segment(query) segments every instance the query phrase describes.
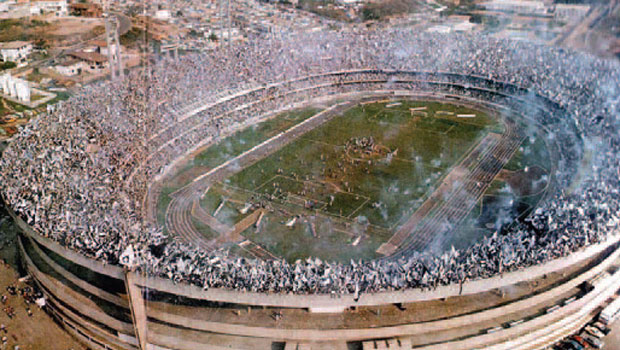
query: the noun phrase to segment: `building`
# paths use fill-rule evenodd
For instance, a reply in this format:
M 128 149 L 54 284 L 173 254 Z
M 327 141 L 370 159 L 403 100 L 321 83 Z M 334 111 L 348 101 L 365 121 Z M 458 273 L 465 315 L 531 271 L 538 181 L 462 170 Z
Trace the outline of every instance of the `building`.
M 25 62 L 28 56 L 32 51 L 33 47 L 30 42 L 20 41 L 13 41 L 11 42 L 0 43 L 0 54 L 2 61 L 6 62 L 9 61 L 17 63 Z
M 30 87 L 28 81 L 14 77 L 9 73 L 0 76 L 0 88 L 3 94 L 10 97 L 14 98 L 21 102 L 29 103 L 31 98 L 31 94 Z
M 435 33 L 447 34 L 451 32 L 452 30 L 453 29 L 449 26 L 445 25 L 436 25 L 426 29 L 426 32 Z
M 47 14 L 52 13 L 58 16 L 68 16 L 68 7 L 67 0 L 28 0 L 31 15 Z
M 10 0 L 0 3 L 0 12 L 7 14 L 12 18 L 19 18 L 45 14 L 53 14 L 57 16 L 68 16 L 68 7 L 67 0 Z
M 179 31 L 177 27 L 164 21 L 142 15 L 138 15 L 135 19 L 134 25 L 138 28 L 148 31 L 148 34 L 152 36 L 156 40 L 160 41 L 169 39 L 177 35 Z
M 108 56 L 109 52 L 108 43 L 104 40 L 95 40 L 91 42 L 90 43 L 95 47 L 93 51 L 105 56 Z M 112 52 L 113 55 L 117 54 L 115 53 L 117 52 Z M 113 48 L 115 48 L 114 45 Z
M 170 10 L 159 10 L 155 12 L 154 18 L 159 20 L 166 21 L 170 20 L 172 17 Z
M 80 74 L 84 69 L 85 65 L 84 61 L 80 60 L 76 58 L 73 58 L 54 66 L 54 70 L 55 70 L 60 74 L 66 76 L 75 76 Z
M 78 16 L 93 18 L 100 18 L 103 14 L 103 10 L 101 6 L 97 4 L 78 3 L 74 3 L 69 5 L 69 7 L 71 14 Z
M 582 18 L 587 14 L 590 9 L 590 5 L 574 4 L 556 4 L 555 7 L 554 16 L 556 19 L 573 21 L 578 20 Z
M 490 11 L 495 11 L 513 13 L 532 16 L 548 16 L 549 14 L 548 8 L 543 1 L 538 1 L 500 0 L 487 1 L 479 5 Z
M 108 57 L 96 52 L 75 51 L 68 55 L 82 62 L 82 70 L 94 74 L 101 73 L 108 68 Z

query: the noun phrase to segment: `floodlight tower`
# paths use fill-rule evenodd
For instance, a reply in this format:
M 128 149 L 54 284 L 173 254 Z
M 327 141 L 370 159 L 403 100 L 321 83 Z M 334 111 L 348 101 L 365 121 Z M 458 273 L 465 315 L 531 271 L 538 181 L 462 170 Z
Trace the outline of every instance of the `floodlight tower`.
M 218 0 L 217 5 L 218 3 L 217 7 L 219 26 L 219 44 L 221 50 L 222 46 L 224 38 L 224 6 L 223 4 L 224 0 Z
M 229 61 L 232 54 L 232 50 L 231 46 L 232 40 L 232 30 L 231 11 L 231 7 L 230 0 L 227 0 L 227 7 L 228 27 L 228 51 Z
M 106 37 L 106 41 L 108 49 L 108 54 L 109 68 L 112 80 L 122 80 L 124 77 L 124 73 L 121 56 L 121 49 L 119 36 L 120 22 L 116 16 L 112 16 L 110 12 L 110 7 L 109 0 L 103 2 L 105 21 Z

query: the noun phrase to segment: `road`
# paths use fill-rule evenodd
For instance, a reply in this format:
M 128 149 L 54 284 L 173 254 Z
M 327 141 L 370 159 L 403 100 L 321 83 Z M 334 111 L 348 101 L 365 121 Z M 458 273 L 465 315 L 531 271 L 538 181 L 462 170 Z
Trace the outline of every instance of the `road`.
M 605 55 L 607 50 L 608 43 L 601 31 L 597 28 L 601 21 L 616 11 L 620 5 L 620 1 L 616 0 L 612 0 L 607 3 L 602 3 L 598 5 L 593 4 L 591 9 L 583 19 L 577 23 L 571 26 L 567 26 L 567 30 L 550 43 L 554 45 L 564 46 L 592 53 Z

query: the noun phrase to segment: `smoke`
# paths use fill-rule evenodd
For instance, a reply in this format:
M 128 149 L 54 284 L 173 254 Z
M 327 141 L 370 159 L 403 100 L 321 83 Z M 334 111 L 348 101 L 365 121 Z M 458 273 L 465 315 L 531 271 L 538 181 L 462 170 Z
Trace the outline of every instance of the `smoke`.
M 548 183 L 549 179 L 548 175 L 544 175 L 539 178 L 540 179 L 535 180 L 531 183 L 532 191 L 532 192 L 536 192 L 538 191 L 544 186 Z
M 497 215 L 494 224 L 494 229 L 499 230 L 505 225 L 511 224 L 517 216 L 517 213 L 514 207 L 514 200 L 516 197 L 516 195 L 512 189 L 512 187 L 506 184 L 499 191 L 502 195 L 495 198 L 500 199 L 496 202 L 497 208 L 498 206 Z

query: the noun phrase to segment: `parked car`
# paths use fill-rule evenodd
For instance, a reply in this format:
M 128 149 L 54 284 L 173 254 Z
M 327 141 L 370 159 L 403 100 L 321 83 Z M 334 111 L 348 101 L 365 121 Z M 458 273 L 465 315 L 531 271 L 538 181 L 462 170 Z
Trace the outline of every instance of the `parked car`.
M 607 335 L 610 333 L 611 329 L 606 326 L 602 323 L 597 321 L 592 325 L 597 328 L 601 331 L 606 335 Z
M 589 346 L 587 342 L 581 337 L 577 335 L 575 335 L 570 338 L 574 340 L 577 342 L 583 346 L 583 347 L 588 348 Z
M 566 340 L 566 342 L 572 346 L 575 350 L 581 350 L 585 349 L 585 346 L 582 345 L 578 342 L 574 340 L 570 339 Z
M 604 346 L 604 342 L 601 340 L 594 337 L 590 335 L 585 332 L 584 331 L 581 335 L 581 337 L 593 347 L 597 349 L 602 349 Z
M 606 335 L 596 327 L 589 325 L 585 327 L 585 331 L 595 337 L 600 339 L 604 337 Z

